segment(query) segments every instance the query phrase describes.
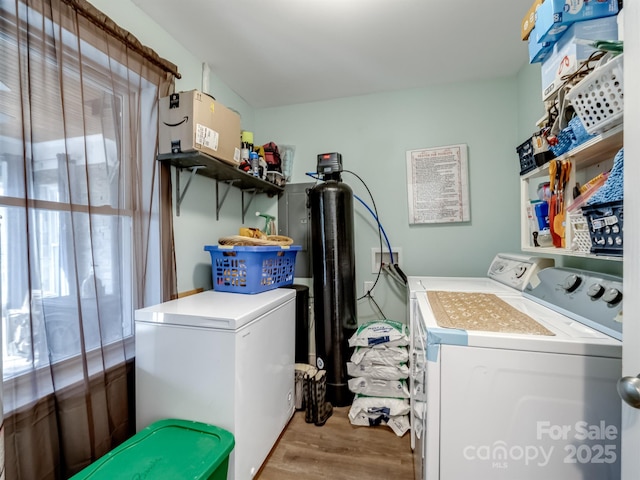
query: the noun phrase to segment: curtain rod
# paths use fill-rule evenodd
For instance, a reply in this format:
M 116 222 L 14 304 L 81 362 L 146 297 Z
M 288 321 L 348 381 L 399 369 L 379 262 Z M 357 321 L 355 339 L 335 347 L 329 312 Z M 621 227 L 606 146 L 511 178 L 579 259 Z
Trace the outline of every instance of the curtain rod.
M 144 45 L 132 34 L 118 25 L 109 17 L 85 0 L 61 0 L 64 4 L 68 5 L 95 25 L 114 37 L 121 41 L 127 46 L 163 70 L 172 74 L 175 78 L 180 79 L 181 75 L 178 71 L 178 67 L 171 62 L 161 57 L 151 48 Z

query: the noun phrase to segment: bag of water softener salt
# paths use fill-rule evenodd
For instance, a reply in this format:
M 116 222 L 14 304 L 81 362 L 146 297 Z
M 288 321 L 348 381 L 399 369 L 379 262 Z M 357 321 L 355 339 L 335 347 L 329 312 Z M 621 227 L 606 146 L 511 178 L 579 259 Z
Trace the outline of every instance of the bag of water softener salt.
M 407 347 L 401 346 L 389 346 L 386 344 L 382 344 L 371 347 L 356 347 L 350 359 L 353 363 L 358 364 L 383 365 L 398 365 L 407 363 L 409 355 Z
M 398 436 L 402 436 L 410 428 L 409 423 L 409 417 L 410 407 L 408 399 L 369 397 L 357 394 L 353 402 L 348 415 L 351 424 L 355 425 L 372 426 L 382 423 L 388 425 Z
M 384 413 L 389 416 L 405 415 L 410 413 L 410 405 L 408 399 L 379 397 L 372 397 L 356 394 L 350 410 L 355 414 L 360 411 L 368 413 Z
M 350 391 L 354 393 L 369 396 L 401 398 L 409 398 L 410 396 L 406 380 L 395 380 L 379 379 L 368 377 L 356 377 L 348 380 L 348 386 Z
M 347 362 L 347 374 L 352 377 L 366 377 L 374 379 L 395 380 L 406 379 L 409 375 L 409 367 L 405 364 L 395 366 L 389 365 L 356 364 L 352 362 Z
M 405 324 L 388 319 L 369 322 L 360 326 L 348 341 L 350 347 L 355 347 L 359 346 L 370 347 L 377 345 L 384 344 L 388 346 L 405 346 L 409 345 L 409 337 L 408 328 Z
M 388 416 L 381 413 L 368 413 L 360 411 L 353 415 L 349 414 L 350 424 L 357 426 L 369 426 L 388 425 L 397 436 L 402 437 L 410 428 L 410 424 L 409 415 Z

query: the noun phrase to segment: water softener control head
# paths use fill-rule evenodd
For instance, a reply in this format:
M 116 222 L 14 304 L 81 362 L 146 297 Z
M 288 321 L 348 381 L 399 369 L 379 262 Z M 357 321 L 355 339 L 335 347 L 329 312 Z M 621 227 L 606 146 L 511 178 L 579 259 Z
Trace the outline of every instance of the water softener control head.
M 317 172 L 319 175 L 323 175 L 342 172 L 342 157 L 340 153 L 334 153 L 329 153 L 319 154 L 317 157 Z

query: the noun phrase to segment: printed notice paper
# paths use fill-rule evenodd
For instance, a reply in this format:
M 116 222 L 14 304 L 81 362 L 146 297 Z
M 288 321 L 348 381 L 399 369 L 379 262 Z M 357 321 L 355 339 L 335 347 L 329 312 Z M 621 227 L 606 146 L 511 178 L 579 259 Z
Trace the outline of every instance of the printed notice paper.
M 468 157 L 466 144 L 455 145 L 406 151 L 409 213 L 409 224 L 466 222 L 470 220 L 470 213 L 468 179 Z

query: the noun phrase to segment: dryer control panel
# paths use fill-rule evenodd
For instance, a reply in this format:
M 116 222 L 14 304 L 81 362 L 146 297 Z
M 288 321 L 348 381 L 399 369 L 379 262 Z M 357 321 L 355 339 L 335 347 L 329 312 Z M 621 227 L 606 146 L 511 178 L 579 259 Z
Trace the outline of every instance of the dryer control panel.
M 526 286 L 523 295 L 571 318 L 619 340 L 622 340 L 622 291 L 623 285 L 621 277 L 584 270 L 556 267 L 546 269 L 539 273 L 539 284 Z
M 524 255 L 499 253 L 493 260 L 486 275 L 490 278 L 518 290 L 523 291 L 529 283 L 538 284 L 538 272 L 546 268 L 554 266 L 554 260 L 550 258 L 537 257 Z

